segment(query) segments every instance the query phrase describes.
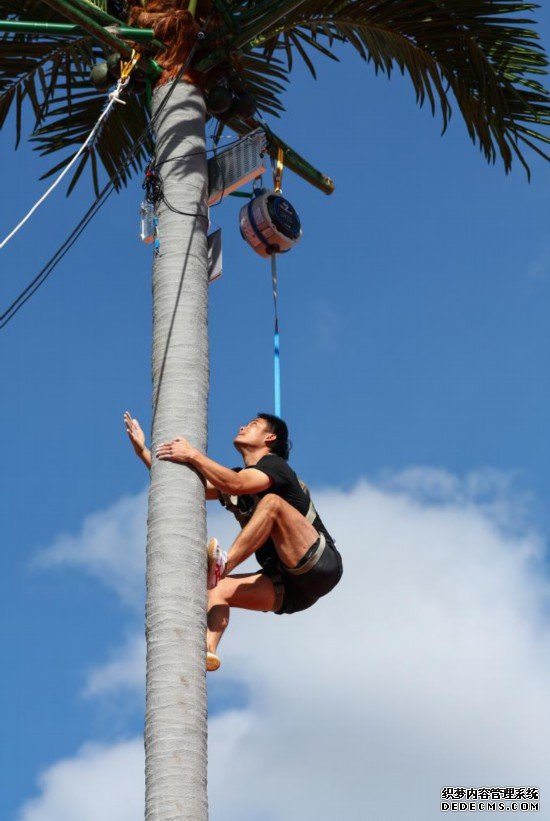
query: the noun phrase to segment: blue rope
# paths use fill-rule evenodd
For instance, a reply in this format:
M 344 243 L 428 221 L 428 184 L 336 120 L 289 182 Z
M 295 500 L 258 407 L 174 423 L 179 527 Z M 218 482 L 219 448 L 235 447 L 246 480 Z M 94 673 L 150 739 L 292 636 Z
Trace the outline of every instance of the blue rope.
M 155 212 L 154 221 L 154 253 L 156 257 L 160 253 L 160 240 L 158 232 L 158 218 Z
M 277 255 L 275 252 L 271 254 L 271 267 L 275 317 L 274 336 L 274 393 L 275 415 L 281 417 L 281 386 L 280 363 L 280 343 L 278 313 L 278 289 L 277 270 L 276 259 Z

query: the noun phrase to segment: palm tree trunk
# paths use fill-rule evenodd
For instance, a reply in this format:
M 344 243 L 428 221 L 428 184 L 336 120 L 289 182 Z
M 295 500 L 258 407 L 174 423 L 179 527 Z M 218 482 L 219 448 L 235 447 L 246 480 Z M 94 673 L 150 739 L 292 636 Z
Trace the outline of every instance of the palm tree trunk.
M 206 821 L 208 814 L 206 786 L 207 754 L 207 713 L 205 667 L 206 592 L 206 539 L 204 489 L 199 476 L 186 466 L 156 460 L 153 454 L 148 519 L 146 633 L 147 637 L 147 683 L 145 736 L 146 758 L 146 821 Z M 201 90 L 184 82 L 178 82 L 156 122 L 158 169 L 163 179 L 165 200 L 157 206 L 160 249 L 154 260 L 153 289 L 153 402 L 152 453 L 160 443 L 182 434 L 201 450 L 206 450 L 209 370 L 208 359 L 207 308 L 208 287 L 207 270 L 206 220 L 176 213 L 168 207 L 191 214 L 206 213 L 207 169 L 205 151 L 205 108 Z M 155 91 L 153 104 L 155 112 L 172 85 L 163 85 Z

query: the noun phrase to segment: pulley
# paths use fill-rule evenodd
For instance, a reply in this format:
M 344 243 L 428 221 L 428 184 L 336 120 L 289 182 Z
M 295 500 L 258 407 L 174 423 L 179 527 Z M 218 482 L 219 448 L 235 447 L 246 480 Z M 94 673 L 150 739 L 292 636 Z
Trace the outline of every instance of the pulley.
M 275 253 L 282 253 L 291 249 L 299 240 L 302 234 L 300 220 L 296 211 L 289 201 L 282 196 L 280 191 L 260 189 L 240 211 L 240 227 L 241 235 L 260 256 L 266 258 Z

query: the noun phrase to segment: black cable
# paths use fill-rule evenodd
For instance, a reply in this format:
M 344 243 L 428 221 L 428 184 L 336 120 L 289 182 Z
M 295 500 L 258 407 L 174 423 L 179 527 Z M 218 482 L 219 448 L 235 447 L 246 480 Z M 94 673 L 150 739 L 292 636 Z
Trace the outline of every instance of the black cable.
M 217 144 L 212 148 L 186 154 L 178 155 L 156 163 L 150 163 L 147 170 L 142 186 L 145 192 L 145 199 L 151 204 L 156 206 L 159 202 L 163 202 L 169 210 L 176 214 L 202 218 L 209 222 L 208 216 L 200 213 L 193 213 L 181 211 L 173 206 L 166 197 L 163 187 L 163 178 L 157 171 L 158 168 L 166 163 L 181 160 L 185 160 L 189 158 L 214 152 L 214 157 L 217 163 L 222 179 L 222 190 L 221 197 L 211 208 L 216 207 L 223 200 L 225 191 L 225 180 L 224 167 L 220 160 L 218 153 L 218 147 Z M 223 148 L 222 153 L 248 139 L 248 135 L 245 135 L 233 141 L 227 146 Z
M 222 179 L 222 190 L 221 197 L 211 208 L 218 206 L 224 198 L 225 190 L 225 177 L 223 164 L 220 161 L 217 144 L 212 148 L 186 154 L 178 155 L 159 162 L 149 164 L 142 187 L 146 191 L 145 196 L 148 202 L 155 205 L 162 201 L 171 211 L 180 215 L 201 217 L 208 220 L 207 216 L 199 213 L 195 214 L 178 210 L 168 201 L 163 190 L 163 181 L 161 175 L 156 173 L 158 168 L 166 163 L 182 160 L 196 156 L 214 152 L 214 157 L 217 163 Z M 233 141 L 222 149 L 221 154 L 248 139 L 249 135 L 245 135 Z
M 199 212 L 193 213 L 181 211 L 173 206 L 168 200 L 164 192 L 162 177 L 155 171 L 156 166 L 152 168 L 148 167 L 142 187 L 145 192 L 145 199 L 151 204 L 156 206 L 162 201 L 169 210 L 176 214 L 204 219 L 208 224 L 209 220 L 208 216 Z M 205 153 L 203 152 L 195 152 L 198 153 Z
M 68 238 L 38 274 L 18 296 L 0 317 L 0 329 L 4 328 L 46 280 L 75 242 L 91 220 L 114 191 L 114 186 L 108 185 L 103 190 L 100 195 L 89 209 Z
M 114 177 L 110 179 L 86 213 L 65 241 L 50 259 L 35 278 L 23 289 L 7 309 L 0 316 L 0 329 L 4 328 L 46 280 L 108 198 L 115 188 L 115 183 L 128 167 L 141 147 L 153 125 L 166 105 L 178 82 L 188 68 L 200 42 L 204 37 L 204 31 L 198 33 L 197 38 L 185 62 L 181 67 L 174 79 L 164 99 L 137 140 L 127 159 L 116 170 Z M 211 18 L 204 24 L 206 28 Z
M 163 202 L 170 211 L 176 214 L 190 217 L 201 218 L 205 220 L 208 225 L 209 223 L 209 218 L 207 215 L 199 213 L 184 212 L 176 208 L 169 202 L 163 193 Z

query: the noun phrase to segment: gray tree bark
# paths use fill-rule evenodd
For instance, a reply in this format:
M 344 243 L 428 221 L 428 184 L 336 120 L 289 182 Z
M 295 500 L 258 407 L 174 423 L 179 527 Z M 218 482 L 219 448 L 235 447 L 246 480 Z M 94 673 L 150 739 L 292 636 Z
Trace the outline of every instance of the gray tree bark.
M 207 271 L 206 219 L 174 213 L 164 202 L 157 206 L 160 249 L 154 260 L 153 285 L 153 388 L 152 463 L 149 502 L 146 582 L 147 687 L 145 736 L 146 758 L 146 821 L 205 821 L 208 817 L 207 792 L 207 711 L 205 665 L 206 593 L 206 535 L 204 490 L 201 480 L 188 466 L 159 461 L 154 456 L 157 445 L 181 435 L 205 452 L 207 443 L 207 407 L 209 376 L 207 319 L 208 280 Z M 157 166 L 162 177 L 166 201 L 176 210 L 206 216 L 207 170 L 205 150 L 205 106 L 201 91 L 189 84 L 178 81 L 155 125 L 157 141 Z M 152 106 L 155 113 L 171 87 L 172 83 L 156 89 Z

